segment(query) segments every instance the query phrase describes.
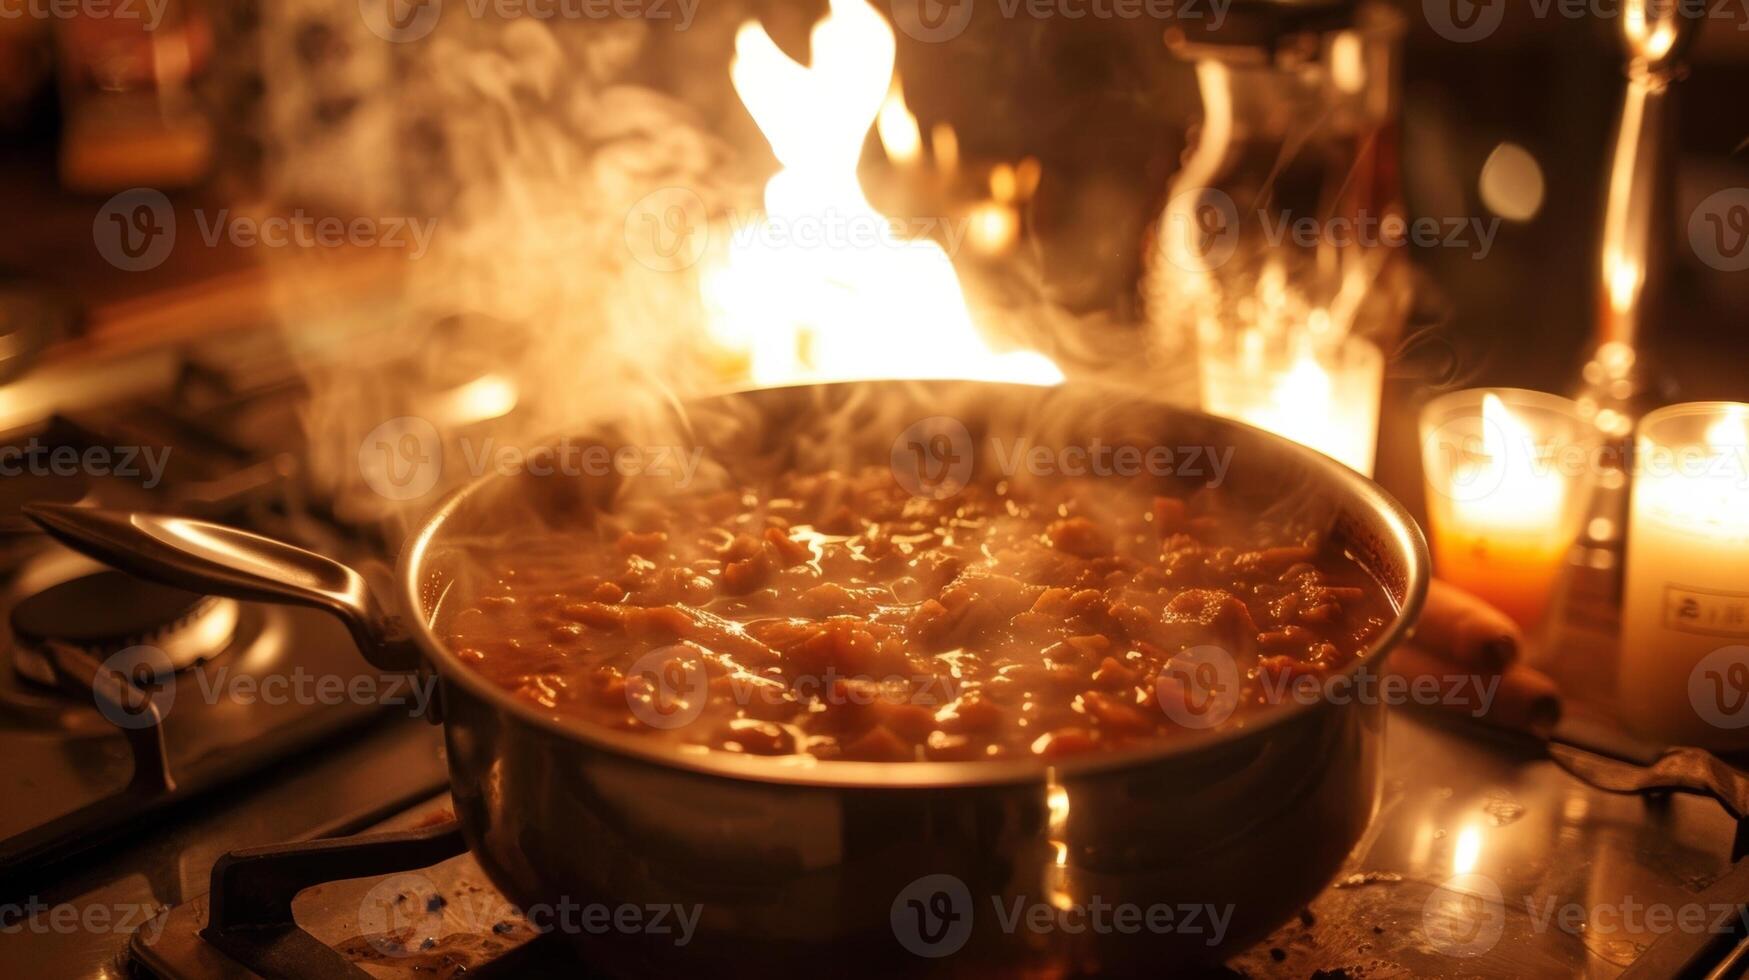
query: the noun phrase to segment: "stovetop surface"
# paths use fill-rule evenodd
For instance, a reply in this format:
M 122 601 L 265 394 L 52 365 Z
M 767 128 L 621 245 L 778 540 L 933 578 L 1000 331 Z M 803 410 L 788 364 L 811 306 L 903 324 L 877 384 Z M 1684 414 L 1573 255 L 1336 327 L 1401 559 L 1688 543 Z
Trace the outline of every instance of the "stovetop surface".
M 1710 799 L 1681 796 L 1652 801 L 1600 792 L 1571 778 L 1526 741 L 1394 711 L 1386 735 L 1386 773 L 1378 814 L 1338 879 L 1299 917 L 1228 965 L 1240 975 L 1386 977 L 1561 976 L 1617 978 L 1673 929 L 1642 910 L 1713 905 L 1724 900 L 1706 891 L 1730 873 L 1734 821 Z M 329 834 L 405 829 L 431 822 L 447 808 L 438 729 L 422 723 L 388 719 L 347 743 L 275 768 L 174 819 L 140 828 L 137 841 L 86 863 L 37 896 L 42 905 L 136 917 L 128 930 L 79 928 L 41 933 L 0 931 L 0 961 L 21 968 L 20 976 L 110 977 L 142 968 L 128 953 L 131 930 L 144 927 L 138 941 L 166 976 L 246 977 L 213 949 L 193 940 L 213 859 L 230 849 Z M 495 892 L 467 855 L 414 874 L 449 899 L 441 914 L 423 920 L 434 942 L 416 955 L 389 955 L 358 917 L 373 889 L 415 887 L 378 877 L 310 888 L 295 905 L 302 927 L 352 956 L 365 971 L 384 978 L 470 975 L 577 976 L 577 965 L 544 961 L 543 938 L 513 961 L 512 973 L 479 972 L 529 937 L 504 925 Z M 1500 899 L 1476 904 L 1467 899 L 1492 885 Z
M 1600 792 L 1567 775 L 1528 741 L 1394 710 L 1386 734 L 1386 773 L 1377 817 L 1338 879 L 1299 917 L 1228 965 L 1241 975 L 1364 977 L 1578 976 L 1612 978 L 1640 968 L 1673 938 L 1671 925 L 1644 911 L 1743 903 L 1749 895 L 1731 861 L 1735 822 L 1709 799 L 1681 796 L 1650 800 Z M 236 848 L 419 825 L 448 807 L 440 729 L 402 711 L 323 725 L 286 756 L 160 811 L 123 820 L 119 838 L 27 881 L 0 875 L 0 976 L 91 978 L 141 975 L 152 962 L 167 976 L 242 976 L 213 949 L 192 940 L 215 859 Z M 176 409 L 167 413 L 131 410 L 84 416 L 76 428 L 104 431 L 107 441 L 177 446 L 169 495 L 120 487 L 65 487 L 63 497 L 216 516 L 347 558 L 347 547 L 387 554 L 390 545 L 333 519 L 332 510 L 287 468 L 288 402 L 270 381 L 267 394 L 183 365 Z M 490 886 L 466 855 L 420 873 L 435 887 L 466 889 L 472 900 L 451 902 L 432 924 L 434 956 L 387 956 L 357 919 L 362 901 L 382 878 L 321 885 L 298 899 L 299 923 L 379 976 L 427 978 L 467 965 L 469 976 L 577 976 L 576 964 L 546 961 L 552 943 L 497 926 Z M 129 759 L 112 731 L 88 725 L 57 742 L 17 731 L 28 710 L 0 702 L 0 752 L 21 762 L 0 783 L 0 831 L 45 802 L 49 775 L 60 752 L 87 754 L 74 768 L 96 793 L 125 781 Z M 1589 643 L 1562 643 L 1569 670 L 1556 671 L 1570 699 L 1607 697 L 1609 623 L 1594 623 Z M 314 652 L 357 658 L 342 631 L 324 619 L 297 614 L 299 643 L 278 661 L 288 668 Z M 89 723 L 59 712 L 38 692 L 39 708 L 63 727 Z M 228 424 L 189 431 L 184 422 L 217 418 Z M 256 608 L 249 617 L 293 615 Z M 8 687 L 0 700 L 24 698 Z M 16 556 L 0 546 L 0 564 Z

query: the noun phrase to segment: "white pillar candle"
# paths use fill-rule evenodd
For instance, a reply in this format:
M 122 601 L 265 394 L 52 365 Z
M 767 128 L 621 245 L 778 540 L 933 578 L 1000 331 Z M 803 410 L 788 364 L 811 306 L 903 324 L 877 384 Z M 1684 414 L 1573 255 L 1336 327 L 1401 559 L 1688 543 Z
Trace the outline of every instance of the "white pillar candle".
M 1618 681 L 1621 715 L 1639 733 L 1671 743 L 1724 749 L 1749 747 L 1749 447 L 1749 404 L 1699 403 L 1674 406 L 1652 413 L 1641 421 L 1636 446 Z

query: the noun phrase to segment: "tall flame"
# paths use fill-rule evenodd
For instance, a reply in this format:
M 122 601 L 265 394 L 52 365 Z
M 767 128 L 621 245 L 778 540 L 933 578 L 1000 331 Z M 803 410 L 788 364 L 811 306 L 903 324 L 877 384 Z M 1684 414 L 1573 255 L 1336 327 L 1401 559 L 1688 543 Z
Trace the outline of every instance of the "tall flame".
M 879 213 L 867 199 L 855 173 L 865 138 L 892 89 L 896 38 L 885 20 L 864 0 L 831 0 L 829 14 L 812 28 L 812 65 L 803 65 L 787 56 L 760 25 L 749 21 L 739 30 L 731 73 L 734 85 L 782 166 L 765 188 L 765 213 L 760 223 L 732 229 L 726 258 L 703 273 L 702 286 L 717 338 L 749 355 L 752 379 L 759 384 L 871 377 L 954 377 L 1050 384 L 1062 379 L 1049 359 L 1032 352 L 995 353 L 981 338 L 970 317 L 951 259 L 935 241 Z
M 1568 493 L 1566 483 L 1539 465 L 1536 433 L 1495 394 L 1491 392 L 1483 396 L 1482 460 L 1474 463 L 1466 478 L 1477 486 L 1491 488 L 1491 492 L 1478 500 L 1463 502 L 1467 511 L 1487 513 L 1489 527 L 1551 526 L 1559 519 Z
M 1727 452 L 1734 447 L 1742 447 L 1749 443 L 1749 411 L 1739 406 L 1732 406 L 1710 425 L 1705 434 L 1705 440 L 1710 450 L 1715 453 Z

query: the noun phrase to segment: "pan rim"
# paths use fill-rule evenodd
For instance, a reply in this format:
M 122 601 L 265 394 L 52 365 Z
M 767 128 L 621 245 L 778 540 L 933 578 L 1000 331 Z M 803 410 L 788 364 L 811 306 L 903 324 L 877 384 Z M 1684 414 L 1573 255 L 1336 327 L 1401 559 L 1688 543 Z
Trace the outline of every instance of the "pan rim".
M 745 782 L 846 789 L 927 789 L 1046 783 L 1112 771 L 1139 768 L 1254 740 L 1313 712 L 1351 706 L 1321 699 L 1277 707 L 1257 719 L 1123 750 L 1089 753 L 1057 759 L 1032 758 L 994 761 L 892 763 L 813 759 L 805 756 L 766 758 L 723 752 L 679 753 L 668 745 L 634 733 L 616 732 L 585 721 L 542 712 L 471 669 L 438 637 L 425 609 L 424 560 L 446 523 L 481 489 L 509 476 L 490 473 L 455 489 L 440 503 L 403 547 L 397 569 L 398 597 L 406 624 L 429 662 L 447 684 L 455 684 L 494 709 L 540 731 L 614 755 L 681 772 Z M 1389 627 L 1337 676 L 1352 681 L 1357 674 L 1378 669 L 1389 652 L 1409 635 L 1422 611 L 1431 578 L 1431 561 L 1424 533 L 1400 502 L 1371 480 L 1336 461 L 1279 436 L 1236 421 L 1146 398 L 1135 391 L 1073 382 L 1059 388 L 1121 394 L 1125 399 L 1237 432 L 1266 443 L 1321 473 L 1347 497 L 1381 518 L 1405 553 L 1403 598 Z M 903 383 L 874 380 L 776 386 L 790 390 Z M 1021 389 L 1035 386 L 996 382 L 965 382 L 988 387 Z M 739 397 L 764 388 L 726 391 L 703 399 Z

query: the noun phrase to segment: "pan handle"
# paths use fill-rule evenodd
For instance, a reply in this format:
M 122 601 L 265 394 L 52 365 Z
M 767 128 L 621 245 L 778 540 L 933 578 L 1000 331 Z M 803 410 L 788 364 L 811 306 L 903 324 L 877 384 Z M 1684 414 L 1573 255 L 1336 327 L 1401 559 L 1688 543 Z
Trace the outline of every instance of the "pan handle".
M 209 522 L 177 517 L 44 503 L 24 505 L 22 512 L 61 543 L 130 574 L 197 592 L 246 600 L 298 604 L 325 610 L 343 620 L 368 662 L 382 670 L 412 672 L 421 664 L 418 649 L 398 617 L 387 612 L 370 591 L 364 577 L 351 568 L 311 552 L 266 537 Z

